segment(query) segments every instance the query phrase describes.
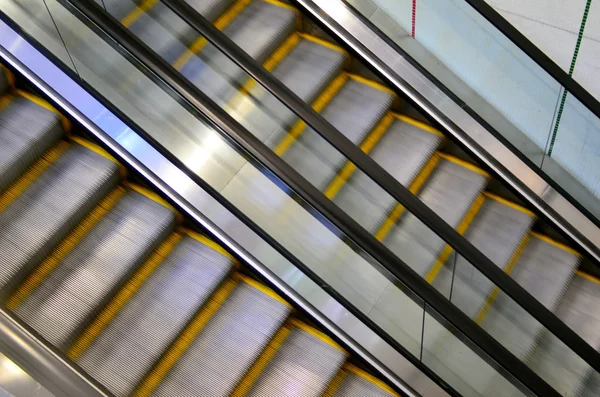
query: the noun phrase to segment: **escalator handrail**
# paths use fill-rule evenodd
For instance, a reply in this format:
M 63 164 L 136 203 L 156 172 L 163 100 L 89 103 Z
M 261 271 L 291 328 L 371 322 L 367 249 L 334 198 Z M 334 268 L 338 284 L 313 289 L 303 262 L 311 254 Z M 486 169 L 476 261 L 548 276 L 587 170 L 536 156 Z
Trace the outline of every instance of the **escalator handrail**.
M 396 200 L 447 243 L 460 255 L 467 260 L 541 324 L 582 358 L 600 373 L 600 353 L 593 348 L 589 344 L 488 258 L 462 235 L 447 223 L 370 157 L 361 150 L 306 103 L 256 61 L 242 50 L 222 32 L 215 27 L 183 0 L 160 0 L 168 7 L 207 40 L 216 47 L 310 126 L 316 132 L 386 191 Z M 371 248 L 378 246 L 381 251 L 385 246 L 372 243 Z M 355 228 L 351 228 L 347 235 L 356 234 Z M 288 166 L 285 162 L 279 161 L 281 167 Z M 332 215 L 339 220 L 341 215 Z M 331 205 L 332 214 L 336 212 Z M 335 219 L 326 215 L 327 219 Z M 359 242 L 351 237 L 354 242 Z
M 391 251 L 342 211 L 296 171 L 275 154 L 271 150 L 165 61 L 95 3 L 70 0 L 60 0 L 60 2 L 79 12 L 118 43 L 119 47 L 128 53 L 152 73 L 159 80 L 172 89 L 201 114 L 209 118 L 221 134 L 255 158 L 281 181 L 293 190 L 322 215 L 326 217 L 333 226 L 345 234 L 366 252 L 388 269 L 393 275 L 415 293 L 441 316 L 508 373 L 536 394 L 545 396 L 558 395 L 555 390 L 462 312 L 453 305 L 441 294 L 408 266 L 396 257 Z

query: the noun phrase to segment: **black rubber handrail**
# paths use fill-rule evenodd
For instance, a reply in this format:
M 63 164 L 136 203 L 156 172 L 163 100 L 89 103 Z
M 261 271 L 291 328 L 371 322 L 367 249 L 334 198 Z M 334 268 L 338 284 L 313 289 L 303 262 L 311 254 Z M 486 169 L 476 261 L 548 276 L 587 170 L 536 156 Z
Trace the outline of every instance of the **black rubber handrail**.
M 275 154 L 265 145 L 183 76 L 95 3 L 85 1 L 61 0 L 61 3 L 70 5 L 116 41 L 122 49 L 126 51 L 157 78 L 173 90 L 191 106 L 212 121 L 218 132 L 235 145 L 249 154 L 323 216 L 337 229 L 347 236 L 359 247 L 376 260 L 456 329 L 485 354 L 492 358 L 499 366 L 530 390 L 541 396 L 558 396 L 559 394 L 542 379 L 467 316 L 453 305 L 441 294 L 387 248 L 359 225 L 291 167 Z
M 183 0 L 160 0 L 208 41 L 216 47 L 291 110 L 316 132 L 380 186 L 402 205 L 488 278 L 527 312 L 595 369 L 600 373 L 600 353 L 593 348 L 589 344 L 488 258 L 462 235 L 447 223 L 377 163 L 288 88 L 276 78 L 259 63 L 242 50 L 230 39 Z

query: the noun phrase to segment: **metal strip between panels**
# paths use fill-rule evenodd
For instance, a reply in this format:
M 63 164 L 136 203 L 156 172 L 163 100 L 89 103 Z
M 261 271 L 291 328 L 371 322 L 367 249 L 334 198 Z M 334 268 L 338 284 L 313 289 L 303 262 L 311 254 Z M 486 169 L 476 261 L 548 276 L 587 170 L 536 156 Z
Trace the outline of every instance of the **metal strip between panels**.
M 332 291 L 312 290 L 310 297 L 304 297 L 288 286 L 286 282 L 297 281 L 293 275 L 294 280 L 281 279 L 244 248 L 226 234 L 200 210 L 209 207 L 221 216 L 229 210 L 222 207 L 195 181 L 153 147 L 51 61 L 25 40 L 9 26 L 0 20 L 0 56 L 9 64 L 38 88 L 63 111 L 81 124 L 110 150 L 152 184 L 262 277 L 274 288 L 297 306 L 404 393 L 408 396 L 417 396 L 418 392 L 401 380 L 398 370 L 390 370 L 395 366 L 410 373 L 421 370 L 432 375 L 422 364 L 407 359 L 384 341 L 381 337 L 335 299 L 331 298 Z M 49 390 L 57 395 L 72 397 L 107 395 L 50 349 L 45 346 L 4 311 L 0 311 L 0 347 L 9 357 Z M 235 220 L 240 224 L 235 228 L 249 234 L 255 234 L 241 221 Z M 427 388 L 438 386 L 429 380 L 424 382 Z M 451 395 L 459 395 L 445 386 Z M 178 181 L 173 186 L 164 181 Z M 368 346 L 374 354 L 362 346 Z M 314 286 L 327 284 L 320 282 Z

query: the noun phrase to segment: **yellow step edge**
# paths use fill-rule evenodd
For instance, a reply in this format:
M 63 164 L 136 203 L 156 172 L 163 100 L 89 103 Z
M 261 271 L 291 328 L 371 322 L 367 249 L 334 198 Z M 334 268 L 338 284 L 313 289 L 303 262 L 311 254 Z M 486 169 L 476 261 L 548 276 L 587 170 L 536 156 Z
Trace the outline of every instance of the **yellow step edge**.
M 490 178 L 490 174 L 477 166 L 469 162 L 460 159 L 454 156 L 443 153 L 440 153 L 440 157 L 443 159 L 461 166 L 474 172 L 481 175 L 485 176 L 486 178 Z
M 366 85 L 381 91 L 387 92 L 388 93 L 397 98 L 397 94 L 392 90 L 388 87 L 382 84 L 367 78 L 361 76 L 356 74 L 350 74 L 349 72 L 348 76 L 349 78 L 358 82 Z
M 293 11 L 296 15 L 296 30 L 298 30 L 302 29 L 302 14 L 298 9 L 291 5 L 281 1 L 277 0 L 261 0 L 266 3 L 272 4 L 279 7 Z
M 71 346 L 67 352 L 67 356 L 72 360 L 76 360 L 90 345 L 131 299 L 145 282 L 154 272 L 180 241 L 183 235 L 175 232 L 168 236 L 166 240 L 161 243 L 148 258 L 134 273 L 131 277 L 121 288 L 92 322 Z
M 349 60 L 350 58 L 350 54 L 344 49 L 340 46 L 336 44 L 317 37 L 313 35 L 305 33 L 299 33 L 300 37 L 307 40 L 336 51 L 345 54 L 347 59 Z
M 248 5 L 252 3 L 252 0 L 237 0 L 222 14 L 217 18 L 213 24 L 217 29 L 222 30 L 238 16 Z M 188 48 L 173 64 L 174 68 L 181 69 L 189 60 L 193 56 L 200 52 L 209 42 L 204 37 L 200 36 Z
M 360 148 L 364 153 L 369 154 L 387 131 L 394 120 L 394 119 L 390 113 L 387 113 L 380 121 L 377 125 L 367 136 L 361 144 Z M 325 195 L 330 199 L 333 199 L 352 175 L 356 169 L 356 167 L 352 162 L 347 162 L 342 169 L 336 176 L 325 191 Z
M 153 191 L 143 187 L 139 185 L 126 182 L 124 185 L 128 188 L 150 199 L 167 208 L 171 210 L 175 213 L 176 219 L 178 224 L 181 224 L 183 221 L 183 215 L 173 206 L 159 195 Z
M 291 330 L 285 323 L 275 334 L 258 358 L 242 378 L 230 395 L 232 397 L 242 397 L 246 395 L 280 348 L 291 332 Z
M 374 376 L 350 363 L 347 363 L 344 365 L 344 369 L 360 377 L 377 386 L 381 389 L 395 397 L 400 397 L 398 393 L 393 390 L 390 386 L 381 380 Z
M 142 381 L 134 392 L 132 396 L 141 397 L 149 396 L 161 382 L 171 369 L 210 320 L 213 316 L 222 306 L 225 301 L 230 295 L 238 283 L 235 279 L 230 278 L 223 283 L 204 306 L 200 310 L 162 356 L 158 362 Z
M 334 98 L 344 85 L 348 79 L 348 73 L 343 73 L 335 78 L 329 85 L 313 103 L 312 106 L 315 111 L 321 112 L 330 101 Z M 277 146 L 274 151 L 279 157 L 283 156 L 295 141 L 302 133 L 306 126 L 305 122 L 299 120 Z
M 290 326 L 298 328 L 308 333 L 322 341 L 347 355 L 348 355 L 345 349 L 336 342 L 331 338 L 322 332 L 311 326 L 310 326 L 303 322 L 293 317 L 289 322 Z
M 14 101 L 15 97 L 14 95 L 9 93 L 10 94 L 6 94 L 1 97 L 0 98 L 0 111 L 1 111 L 6 107 L 13 101 Z
M 8 83 L 9 87 L 14 90 L 16 85 L 16 81 L 14 76 L 12 72 L 9 69 L 2 65 L 0 65 L 0 71 L 2 71 L 6 78 Z
M 576 270 L 576 274 L 579 276 L 584 278 L 597 284 L 600 284 L 600 279 L 582 271 L 578 270 Z
M 26 279 L 7 299 L 5 303 L 7 308 L 13 311 L 33 292 L 75 247 L 114 206 L 125 193 L 125 189 L 118 187 L 103 198 L 100 202 L 51 252 L 35 269 Z
M 280 296 L 274 291 L 263 284 L 247 276 L 243 275 L 239 273 L 235 273 L 234 278 L 247 284 L 256 289 L 260 291 L 266 295 L 282 303 L 291 308 L 292 308 L 292 305 Z
M 394 117 L 399 120 L 407 123 L 431 133 L 439 136 L 445 139 L 445 135 L 441 132 L 430 125 L 423 122 L 417 120 L 411 117 L 401 114 L 393 113 Z
M 463 235 L 471 224 L 485 201 L 485 197 L 483 194 L 479 194 L 476 198 L 456 229 L 459 234 Z M 425 278 L 427 282 L 432 283 L 435 279 L 441 270 L 453 251 L 452 247 L 446 244 L 433 266 L 427 274 Z
M 233 256 L 220 245 L 214 241 L 207 237 L 199 233 L 192 230 L 186 228 L 182 228 L 181 231 L 182 233 L 187 235 L 195 240 L 217 252 L 233 261 L 237 262 L 236 258 Z
M 45 100 L 39 97 L 25 91 L 19 90 L 18 89 L 14 91 L 20 96 L 33 102 L 46 109 L 58 115 L 60 118 L 63 129 L 66 134 L 70 134 L 71 130 L 71 124 L 70 120 L 61 113 L 48 102 Z
M 511 256 L 507 264 L 504 269 L 505 273 L 509 275 L 511 274 L 530 239 L 530 234 L 526 233 L 521 240 L 519 244 Z M 474 320 L 477 324 L 481 324 L 488 312 L 501 290 L 496 286 L 494 286 L 483 305 L 477 314 Z
M 537 219 L 537 215 L 533 212 L 524 207 L 517 204 L 492 193 L 488 192 L 484 192 L 485 196 L 488 198 L 501 203 L 507 206 L 525 214 L 535 219 Z
M 248 103 L 246 100 L 257 83 L 253 78 L 249 78 L 239 91 L 230 102 L 229 105 L 238 114 L 238 119 L 244 117 L 254 107 L 254 103 Z M 296 32 L 294 32 L 283 42 L 263 64 L 263 67 L 268 71 L 273 71 L 278 64 L 293 50 L 300 40 L 300 35 Z
M 21 176 L 14 181 L 5 191 L 0 194 L 0 213 L 5 209 L 35 180 L 59 157 L 68 149 L 69 145 L 66 141 L 59 141 L 55 146 L 50 149 L 40 158 Z
M 579 257 L 581 256 L 581 254 L 572 248 L 568 246 L 567 245 L 556 241 L 545 235 L 535 232 L 531 232 L 531 235 L 536 238 L 541 240 L 554 246 L 560 249 L 570 253 Z
M 115 163 L 119 166 L 120 174 L 122 179 L 125 180 L 127 176 L 127 168 L 105 150 L 101 147 L 91 142 L 76 136 L 72 136 L 70 139 L 80 145 Z
M 410 192 L 416 195 L 421 189 L 437 166 L 440 160 L 439 152 L 435 152 L 420 171 L 409 187 Z M 387 236 L 404 211 L 406 209 L 400 204 L 396 204 L 396 205 L 377 232 L 375 236 L 379 241 L 383 241 Z
M 338 390 L 347 374 L 347 373 L 343 367 L 338 370 L 338 371 L 331 381 L 328 384 L 326 389 L 322 395 L 322 397 L 334 397 L 337 391 Z
M 143 15 L 159 1 L 157 0 L 144 0 L 138 5 L 127 15 L 121 20 L 121 24 L 126 27 L 130 27 L 137 19 Z

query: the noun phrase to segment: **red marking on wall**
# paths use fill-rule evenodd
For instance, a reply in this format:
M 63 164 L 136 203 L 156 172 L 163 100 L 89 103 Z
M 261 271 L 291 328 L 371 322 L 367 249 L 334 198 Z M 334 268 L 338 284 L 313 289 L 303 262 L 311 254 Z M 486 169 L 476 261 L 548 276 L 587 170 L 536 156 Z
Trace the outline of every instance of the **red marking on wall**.
M 416 0 L 413 0 L 412 3 L 412 30 L 411 34 L 413 38 L 415 38 L 416 28 Z

